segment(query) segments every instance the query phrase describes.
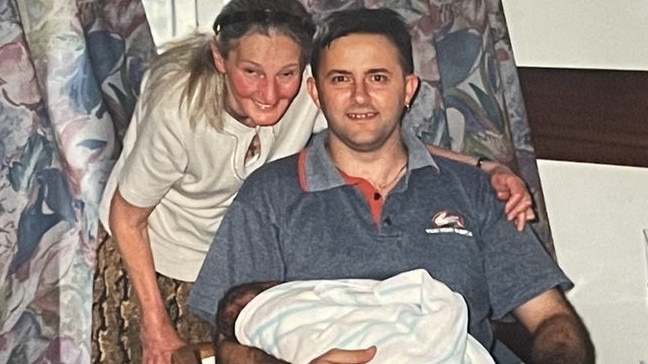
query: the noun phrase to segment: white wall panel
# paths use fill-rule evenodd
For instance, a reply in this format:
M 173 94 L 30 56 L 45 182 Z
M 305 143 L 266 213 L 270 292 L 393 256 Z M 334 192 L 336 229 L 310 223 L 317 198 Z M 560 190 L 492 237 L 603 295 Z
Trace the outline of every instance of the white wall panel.
M 142 0 L 144 5 L 155 43 L 159 47 L 169 40 L 175 39 L 189 34 L 196 30 L 205 31 L 210 31 L 213 21 L 220 10 L 223 2 L 222 0 Z
M 618 363 L 639 364 L 648 364 L 648 278 L 647 246 L 643 231 L 648 226 L 648 168 L 629 167 L 539 160 L 538 166 L 559 264 L 575 283 L 575 288 L 568 293 L 568 297 L 584 320 L 590 331 L 597 351 L 597 363 L 606 364 Z
M 644 0 L 516 0 L 503 0 L 503 3 L 517 65 L 532 67 L 553 67 L 598 69 L 648 70 L 648 1 Z

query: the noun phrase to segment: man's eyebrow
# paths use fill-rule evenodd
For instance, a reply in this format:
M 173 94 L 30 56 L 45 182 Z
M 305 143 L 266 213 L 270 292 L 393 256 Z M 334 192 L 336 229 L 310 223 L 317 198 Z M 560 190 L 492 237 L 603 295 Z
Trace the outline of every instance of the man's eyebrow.
M 353 73 L 349 71 L 341 69 L 332 69 L 332 70 L 327 71 L 326 76 L 337 75 L 349 75 Z M 373 68 L 365 71 L 364 74 L 366 75 L 380 73 L 391 73 L 390 69 L 384 68 Z
M 386 73 L 391 73 L 388 69 L 384 68 L 374 68 L 366 71 L 365 74 Z
M 326 76 L 339 75 L 350 75 L 351 73 L 350 71 L 338 69 L 331 69 L 333 70 L 329 70 L 326 74 Z

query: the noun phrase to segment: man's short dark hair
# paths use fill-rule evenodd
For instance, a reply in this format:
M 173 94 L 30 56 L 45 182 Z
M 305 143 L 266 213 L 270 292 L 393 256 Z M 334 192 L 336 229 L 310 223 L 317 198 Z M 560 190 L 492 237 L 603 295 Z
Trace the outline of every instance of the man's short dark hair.
M 386 8 L 372 9 L 360 8 L 362 9 L 344 10 L 333 12 L 326 16 L 319 25 L 313 44 L 313 50 L 311 56 L 311 66 L 313 75 L 316 79 L 320 60 L 321 52 L 325 47 L 329 47 L 334 40 L 352 34 L 371 34 L 382 35 L 391 41 L 398 50 L 400 63 L 405 74 L 412 74 L 414 70 L 411 36 L 403 19 L 396 11 Z

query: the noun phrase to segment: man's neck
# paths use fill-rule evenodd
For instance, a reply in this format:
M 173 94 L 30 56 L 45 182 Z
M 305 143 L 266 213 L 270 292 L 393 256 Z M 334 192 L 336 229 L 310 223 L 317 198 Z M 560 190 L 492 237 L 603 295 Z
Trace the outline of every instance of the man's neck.
M 339 141 L 327 144 L 328 150 L 335 165 L 347 175 L 364 179 L 370 182 L 371 184 L 385 196 L 396 184 L 402 175 L 405 173 L 408 159 L 407 149 L 399 138 L 373 151 L 357 151 L 347 147 Z

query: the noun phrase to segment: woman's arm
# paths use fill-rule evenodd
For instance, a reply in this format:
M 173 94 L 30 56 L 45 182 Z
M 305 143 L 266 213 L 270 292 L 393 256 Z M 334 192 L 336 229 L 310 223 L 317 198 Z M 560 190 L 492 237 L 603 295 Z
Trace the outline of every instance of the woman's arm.
M 173 352 L 184 344 L 172 325 L 165 308 L 156 277 L 148 232 L 148 218 L 155 207 L 142 208 L 133 205 L 126 201 L 117 187 L 112 199 L 109 217 L 109 224 L 115 240 L 118 246 L 131 283 L 136 294 L 139 303 L 141 319 L 140 335 L 142 344 L 142 363 L 161 363 L 170 364 Z
M 501 163 L 490 161 L 482 161 L 479 167 L 490 176 L 491 184 L 499 199 L 506 202 L 505 209 L 506 214 L 509 221 L 514 221 L 518 230 L 522 230 L 527 222 L 536 218 L 532 208 L 532 199 L 529 191 L 524 181 L 519 177 L 509 168 Z M 466 155 L 436 146 L 427 144 L 427 147 L 431 154 L 451 159 L 468 164 L 477 166 L 478 159 L 473 156 Z

